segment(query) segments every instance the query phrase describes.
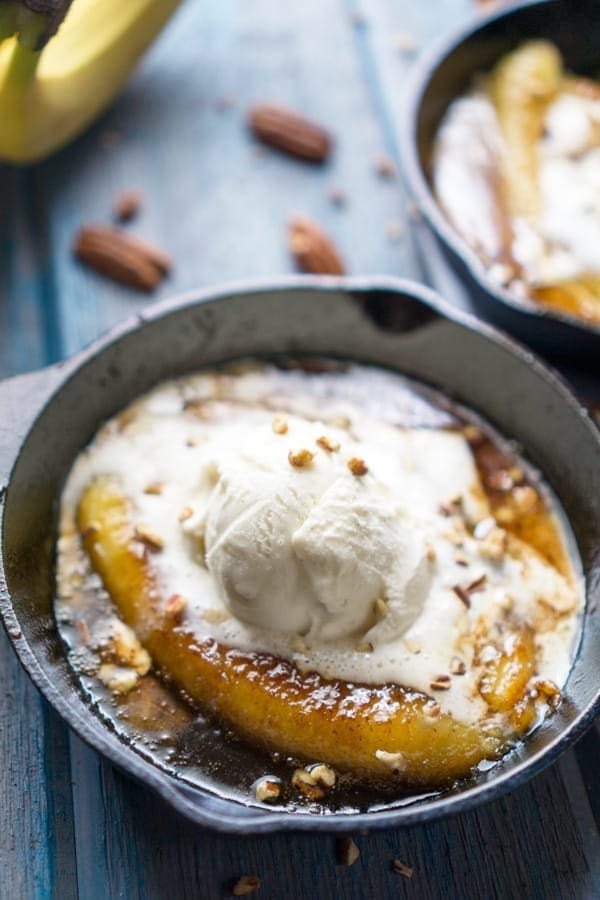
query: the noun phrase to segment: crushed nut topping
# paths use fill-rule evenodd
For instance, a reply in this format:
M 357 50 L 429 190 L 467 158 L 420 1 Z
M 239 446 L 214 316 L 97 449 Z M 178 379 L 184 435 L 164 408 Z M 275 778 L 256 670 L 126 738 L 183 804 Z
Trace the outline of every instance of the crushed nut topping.
M 562 699 L 562 695 L 560 690 L 556 684 L 550 680 L 540 679 L 535 681 L 533 686 L 535 691 L 545 699 L 551 709 L 555 709 L 559 706 Z
M 514 486 L 513 481 L 509 474 L 506 470 L 498 469 L 487 474 L 485 478 L 486 484 L 491 490 L 502 492 L 509 492 Z
M 484 539 L 496 526 L 496 522 L 493 516 L 489 516 L 476 523 L 473 533 L 474 537 L 478 540 Z
M 398 32 L 392 36 L 392 45 L 400 54 L 413 54 L 418 48 L 418 43 L 416 38 L 411 32 Z
M 453 657 L 450 664 L 450 670 L 451 674 L 456 675 L 464 675 L 466 672 L 466 665 L 463 660 L 458 657 Z
M 448 690 L 451 686 L 451 677 L 446 674 L 441 674 L 436 676 L 430 683 L 430 687 L 434 690 Z
M 75 628 L 79 639 L 82 643 L 87 644 L 90 642 L 90 636 L 89 629 L 85 620 L 81 619 L 75 619 Z
M 98 679 L 111 691 L 118 694 L 125 694 L 130 692 L 137 684 L 139 680 L 139 676 L 133 669 L 120 667 L 109 663 L 102 664 L 97 673 Z
M 381 619 L 385 618 L 388 614 L 389 611 L 387 602 L 384 598 L 380 597 L 375 601 L 374 610 L 377 617 Z
M 288 461 L 293 467 L 300 468 L 306 467 L 311 464 L 315 454 L 307 449 L 301 449 L 297 451 L 289 451 L 288 456 Z
M 508 470 L 508 474 L 512 480 L 515 484 L 519 484 L 524 481 L 525 476 L 521 468 L 517 466 L 511 466 Z
M 276 416 L 273 420 L 272 425 L 272 429 L 275 434 L 283 435 L 287 433 L 288 429 L 288 424 L 286 419 L 282 416 Z
M 410 653 L 417 654 L 421 653 L 421 648 L 416 642 L 409 638 L 404 638 L 403 640 L 404 644 Z
M 440 704 L 435 701 L 428 701 L 423 708 L 423 712 L 425 716 L 432 718 L 436 718 L 440 716 L 441 710 Z
M 144 493 L 150 495 L 158 495 L 162 494 L 163 490 L 163 484 L 159 482 L 155 482 L 147 485 L 144 489 Z
M 436 552 L 433 546 L 428 546 L 426 553 L 426 556 L 428 560 L 432 562 L 435 561 L 436 557 Z
M 174 619 L 178 619 L 183 613 L 188 603 L 185 597 L 178 593 L 174 593 L 166 600 L 164 608 L 165 615 L 169 618 Z
M 210 624 L 214 624 L 216 625 L 221 624 L 231 618 L 230 613 L 225 610 L 217 609 L 207 609 L 202 612 L 202 618 Z
M 340 443 L 337 441 L 326 436 L 320 436 L 316 441 L 317 445 L 324 450 L 328 452 L 335 452 L 339 451 L 340 447 Z
M 336 775 L 334 770 L 329 766 L 321 762 L 310 767 L 308 771 L 310 775 L 316 783 L 326 788 L 334 788 L 336 781 Z
M 522 514 L 524 514 L 532 511 L 536 504 L 538 499 L 538 494 L 531 486 L 525 485 L 514 488 L 512 495 L 513 500 L 518 510 Z
M 502 560 L 506 552 L 507 542 L 507 533 L 503 528 L 496 526 L 482 539 L 479 541 L 478 548 L 480 555 L 495 562 Z
M 160 552 L 164 546 L 164 541 L 159 535 L 154 532 L 145 524 L 140 524 L 135 527 L 135 538 L 146 546 L 150 550 L 154 552 Z
M 396 873 L 401 875 L 409 879 L 413 877 L 413 868 L 405 864 L 398 859 L 393 859 L 392 864 L 392 870 Z
M 377 750 L 375 753 L 375 757 L 379 760 L 395 774 L 400 775 L 406 769 L 407 763 L 405 755 L 400 752 L 390 752 L 383 750 Z
M 204 443 L 204 438 L 200 436 L 196 436 L 192 435 L 186 439 L 186 445 L 189 447 L 193 447 L 198 446 Z
M 186 505 L 177 518 L 181 522 L 185 521 L 192 517 L 193 513 L 192 507 Z
M 496 521 L 502 525 L 511 525 L 516 519 L 515 511 L 506 505 L 496 507 L 495 513 Z
M 325 794 L 323 788 L 318 785 L 316 781 L 309 772 L 304 769 L 296 769 L 293 774 L 291 781 L 292 785 L 300 790 L 306 796 L 311 800 L 315 800 L 323 798 Z
M 483 436 L 481 430 L 477 426 L 471 425 L 466 425 L 462 431 L 463 435 L 467 441 L 472 442 L 476 442 L 480 440 Z
M 457 495 L 440 504 L 439 511 L 443 516 L 449 517 L 454 516 L 462 509 L 463 499 L 461 495 Z
M 336 856 L 341 864 L 349 866 L 353 865 L 360 856 L 360 851 L 354 840 L 350 837 L 342 837 L 337 840 L 336 845 Z
M 309 648 L 303 638 L 297 635 L 292 640 L 290 643 L 290 647 L 296 652 L 306 654 Z
M 467 535 L 465 527 L 464 520 L 459 516 L 453 515 L 451 519 L 449 527 L 445 531 L 443 535 L 450 543 L 457 547 L 461 547 Z
M 339 415 L 332 418 L 331 422 L 338 427 L 347 430 L 351 425 L 351 421 L 348 416 Z
M 455 561 L 458 565 L 465 566 L 469 566 L 469 559 L 465 553 L 461 550 L 457 550 L 454 557 Z
M 365 641 L 356 645 L 355 650 L 360 653 L 372 653 L 374 648 L 372 642 Z
M 151 658 L 131 628 L 116 618 L 111 627 L 110 635 L 104 649 L 112 659 L 134 670 L 141 675 L 145 675 L 151 667 Z
M 471 595 L 484 590 L 487 579 L 487 575 L 484 573 L 465 585 L 456 584 L 452 588 L 453 591 L 468 609 L 471 605 Z
M 484 590 L 487 580 L 487 575 L 484 573 L 474 579 L 465 586 L 465 590 L 470 594 L 476 593 Z
M 260 888 L 261 882 L 259 876 L 250 876 L 246 875 L 241 877 L 234 885 L 232 889 L 233 895 L 238 896 L 248 895 L 255 892 Z
M 254 793 L 255 797 L 258 801 L 267 803 L 274 802 L 279 799 L 281 792 L 281 785 L 279 781 L 271 778 L 263 778 L 256 782 L 254 786 Z
M 393 179 L 396 175 L 396 167 L 391 157 L 387 154 L 382 153 L 377 156 L 374 161 L 374 167 L 377 174 L 383 178 Z
M 347 466 L 352 473 L 356 477 L 361 477 L 367 474 L 368 468 L 365 463 L 362 459 L 356 457 L 352 457 L 347 461 Z

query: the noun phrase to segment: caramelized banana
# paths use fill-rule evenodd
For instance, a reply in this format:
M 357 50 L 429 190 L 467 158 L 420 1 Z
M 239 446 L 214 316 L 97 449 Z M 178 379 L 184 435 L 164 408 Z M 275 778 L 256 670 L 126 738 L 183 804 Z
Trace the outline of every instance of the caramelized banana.
M 540 210 L 540 200 L 538 180 L 538 158 L 537 143 L 542 134 L 544 119 L 548 105 L 557 94 L 562 84 L 563 73 L 561 55 L 551 43 L 544 41 L 530 41 L 502 59 L 492 74 L 491 95 L 505 140 L 506 150 L 502 163 L 503 182 L 505 187 L 507 207 L 513 216 L 536 216 Z
M 535 288 L 532 292 L 535 298 L 543 303 L 562 310 L 573 313 L 588 321 L 595 322 L 600 322 L 600 275 L 590 275 L 582 278 L 562 282 L 554 285 Z
M 157 664 L 200 707 L 254 745 L 306 760 L 322 760 L 337 768 L 372 782 L 439 786 L 469 773 L 480 760 L 498 758 L 506 748 L 499 736 L 480 727 L 466 725 L 439 713 L 439 706 L 427 695 L 396 685 L 350 685 L 298 670 L 293 664 L 267 654 L 243 652 L 220 645 L 213 638 L 199 639 L 186 626 L 185 609 L 172 616 L 158 590 L 149 552 L 139 553 L 129 502 L 115 483 L 105 479 L 93 482 L 84 493 L 78 509 L 78 522 L 85 548 L 125 622 L 132 627 Z M 495 680 L 491 695 L 495 698 L 509 682 L 503 674 Z
M 525 626 L 513 633 L 505 640 L 502 647 L 486 665 L 479 686 L 480 693 L 492 710 L 502 713 L 509 713 L 514 727 L 519 731 L 527 730 L 535 721 L 535 705 L 528 689 L 535 671 L 535 646 L 533 633 L 530 627 Z

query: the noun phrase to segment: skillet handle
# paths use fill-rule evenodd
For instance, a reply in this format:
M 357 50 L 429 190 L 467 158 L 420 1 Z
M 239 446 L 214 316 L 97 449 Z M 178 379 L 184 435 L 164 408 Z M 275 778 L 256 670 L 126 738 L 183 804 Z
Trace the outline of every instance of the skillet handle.
M 52 366 L 5 380 L 0 382 L 0 495 L 6 487 L 10 474 L 24 439 L 32 425 L 62 377 L 63 364 L 59 363 Z

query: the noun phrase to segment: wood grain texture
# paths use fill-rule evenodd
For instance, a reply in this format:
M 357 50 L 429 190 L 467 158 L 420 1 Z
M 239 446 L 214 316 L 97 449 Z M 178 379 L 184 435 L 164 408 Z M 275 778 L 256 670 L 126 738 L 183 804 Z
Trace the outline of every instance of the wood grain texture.
M 136 312 L 146 301 L 80 267 L 71 257 L 71 241 L 82 221 L 109 221 L 113 200 L 122 188 L 140 188 L 144 207 L 130 229 L 163 245 L 175 258 L 174 272 L 157 293 L 157 298 L 225 280 L 293 272 L 285 240 L 285 222 L 294 210 L 314 216 L 335 237 L 353 273 L 423 274 L 406 215 L 406 195 L 399 179 L 383 179 L 374 173 L 375 158 L 383 152 L 396 156 L 398 114 L 410 58 L 395 49 L 393 35 L 408 32 L 422 46 L 471 9 L 471 0 L 362 0 L 310 0 L 294 4 L 268 0 L 188 0 L 142 65 L 113 109 L 69 150 L 27 172 L 0 170 L 0 375 L 31 369 L 76 351 L 110 325 Z M 333 838 L 299 834 L 236 841 L 198 829 L 171 812 L 158 798 L 120 774 L 65 729 L 27 681 L 0 634 L 0 897 L 169 900 L 225 897 L 237 876 L 258 874 L 263 882 L 257 898 L 501 898 L 590 898 L 600 893 L 598 832 L 594 814 L 598 814 L 597 745 L 586 737 L 568 759 L 502 800 L 461 817 L 410 830 L 356 837 L 362 856 L 351 869 L 336 865 Z M 257 147 L 245 126 L 246 109 L 256 100 L 283 101 L 327 125 L 338 139 L 331 161 L 319 170 Z M 393 857 L 414 868 L 410 881 L 390 870 Z M 335 207 L 327 196 L 333 186 L 346 191 L 347 204 Z M 228 108 L 219 100 L 226 94 L 234 100 Z

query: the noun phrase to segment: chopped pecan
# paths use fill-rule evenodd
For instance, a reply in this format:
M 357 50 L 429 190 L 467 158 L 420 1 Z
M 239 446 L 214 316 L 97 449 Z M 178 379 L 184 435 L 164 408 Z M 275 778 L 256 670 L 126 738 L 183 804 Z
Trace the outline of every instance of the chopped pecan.
M 347 462 L 347 466 L 352 473 L 356 477 L 361 477 L 367 474 L 369 470 L 363 459 L 355 457 L 351 457 Z
M 140 210 L 142 202 L 142 197 L 140 191 L 135 189 L 125 189 L 116 198 L 113 209 L 115 220 L 122 222 L 127 222 L 134 218 Z
M 335 275 L 343 275 L 345 271 L 345 265 L 337 248 L 331 239 L 321 227 L 314 221 L 304 215 L 297 215 L 290 221 L 289 232 L 289 246 L 298 266 L 302 271 L 314 274 Z
M 360 855 L 360 851 L 354 840 L 350 837 L 344 837 L 337 840 L 336 845 L 336 854 L 338 859 L 341 864 L 349 866 L 353 865 L 356 862 Z
M 296 468 L 304 468 L 308 466 L 312 463 L 315 454 L 305 448 L 295 451 L 290 450 L 288 454 L 288 460 L 291 465 Z

